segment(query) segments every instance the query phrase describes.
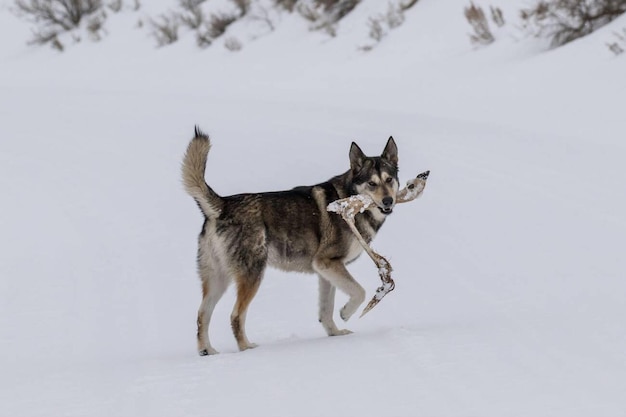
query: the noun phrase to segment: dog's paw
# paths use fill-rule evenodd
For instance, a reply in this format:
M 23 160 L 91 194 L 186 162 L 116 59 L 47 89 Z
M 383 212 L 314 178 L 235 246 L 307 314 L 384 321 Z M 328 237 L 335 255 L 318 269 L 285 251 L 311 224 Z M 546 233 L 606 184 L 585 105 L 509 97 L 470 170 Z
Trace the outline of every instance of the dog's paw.
M 253 349 L 258 347 L 258 344 L 254 343 L 247 343 L 249 344 L 241 345 L 239 346 L 239 350 L 242 351 L 250 349 Z
M 342 320 L 346 322 L 351 318 L 354 313 L 356 309 L 356 307 L 349 306 L 348 302 L 340 311 L 340 316 Z
M 340 336 L 352 334 L 353 332 L 347 329 L 336 329 L 336 330 L 329 334 L 329 336 Z
M 218 354 L 219 352 L 213 348 L 211 347 L 208 348 L 200 349 L 199 352 L 198 352 L 200 356 L 205 356 Z

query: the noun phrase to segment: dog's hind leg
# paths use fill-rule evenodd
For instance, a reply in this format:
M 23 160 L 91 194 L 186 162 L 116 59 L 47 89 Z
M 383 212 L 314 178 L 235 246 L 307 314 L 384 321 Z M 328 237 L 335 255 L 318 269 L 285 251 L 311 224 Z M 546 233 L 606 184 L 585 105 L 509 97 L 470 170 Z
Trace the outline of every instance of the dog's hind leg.
M 313 266 L 314 270 L 323 278 L 327 280 L 332 285 L 338 288 L 350 297 L 346 304 L 340 311 L 341 318 L 346 321 L 355 313 L 358 307 L 362 304 L 365 299 L 366 293 L 362 286 L 352 277 L 345 267 L 344 263 L 338 259 L 318 259 L 314 259 Z
M 335 292 L 335 287 L 328 281 L 321 276 L 319 276 L 319 320 L 322 325 L 329 336 L 333 336 L 344 335 L 352 333 L 350 330 L 344 329 L 338 329 L 333 319 Z
M 257 347 L 258 346 L 248 340 L 245 330 L 245 324 L 248 308 L 252 300 L 256 294 L 262 280 L 262 274 L 250 276 L 239 276 L 236 283 L 237 287 L 237 291 L 236 302 L 231 315 L 231 326 L 240 351 Z
M 218 353 L 211 345 L 209 337 L 208 330 L 214 308 L 225 292 L 230 282 L 228 278 L 221 279 L 213 271 L 209 271 L 208 268 L 204 269 L 201 268 L 202 287 L 203 297 L 198 313 L 197 324 L 197 333 L 198 351 L 201 356 L 211 355 Z

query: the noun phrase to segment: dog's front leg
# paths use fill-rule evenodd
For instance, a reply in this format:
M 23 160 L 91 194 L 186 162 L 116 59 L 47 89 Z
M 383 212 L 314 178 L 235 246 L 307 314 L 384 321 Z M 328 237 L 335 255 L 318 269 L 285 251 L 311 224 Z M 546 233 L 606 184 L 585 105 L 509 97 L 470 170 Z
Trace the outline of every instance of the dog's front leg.
M 319 320 L 322 325 L 329 336 L 335 336 L 344 335 L 352 333 L 349 329 L 338 329 L 333 319 L 334 308 L 335 288 L 332 284 L 320 275 L 319 278 Z
M 344 263 L 338 259 L 316 259 L 313 263 L 314 270 L 324 279 L 333 286 L 340 289 L 350 297 L 347 303 L 340 311 L 341 318 L 346 321 L 352 316 L 365 299 L 366 293 L 362 286 L 352 277 L 345 267 Z

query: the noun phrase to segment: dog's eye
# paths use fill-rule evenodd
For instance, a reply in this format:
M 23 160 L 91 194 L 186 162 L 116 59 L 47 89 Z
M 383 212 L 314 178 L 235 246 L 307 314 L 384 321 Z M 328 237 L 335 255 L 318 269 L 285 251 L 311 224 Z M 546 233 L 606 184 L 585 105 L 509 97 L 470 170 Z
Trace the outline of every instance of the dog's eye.
M 386 183 L 390 183 L 394 180 L 393 179 L 392 177 L 388 177 L 386 180 Z
M 371 187 L 375 187 L 378 185 L 373 181 L 369 181 L 368 184 Z

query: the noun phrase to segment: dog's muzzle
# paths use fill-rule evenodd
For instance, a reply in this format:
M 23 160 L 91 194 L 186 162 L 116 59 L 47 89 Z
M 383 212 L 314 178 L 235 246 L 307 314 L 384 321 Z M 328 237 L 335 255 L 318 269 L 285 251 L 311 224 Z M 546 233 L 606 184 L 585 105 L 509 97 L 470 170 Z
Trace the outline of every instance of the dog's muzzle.
M 380 211 L 384 214 L 388 214 L 392 213 L 394 201 L 392 197 L 384 197 L 382 201 L 383 207 L 379 207 Z

